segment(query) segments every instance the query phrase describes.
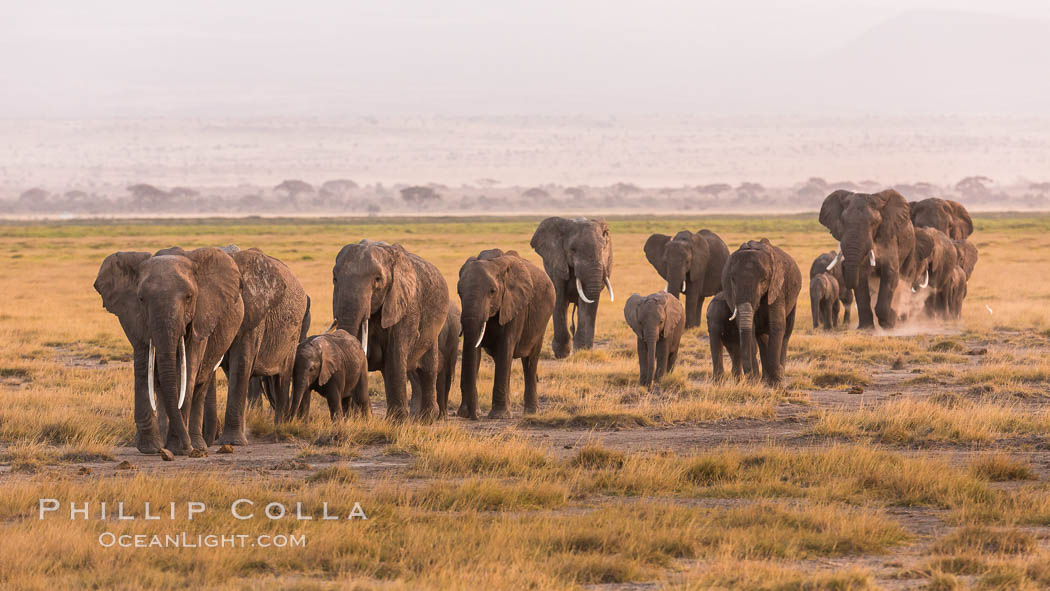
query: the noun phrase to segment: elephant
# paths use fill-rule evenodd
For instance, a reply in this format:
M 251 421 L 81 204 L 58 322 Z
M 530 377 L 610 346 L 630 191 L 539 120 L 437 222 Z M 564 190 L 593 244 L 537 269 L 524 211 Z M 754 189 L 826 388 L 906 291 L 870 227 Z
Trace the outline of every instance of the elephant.
M 725 292 L 719 292 L 711 301 L 707 310 L 708 333 L 712 359 L 714 379 L 719 380 L 724 377 L 723 354 L 723 348 L 729 354 L 733 375 L 738 378 L 743 377 L 743 369 L 740 346 L 740 335 L 736 320 L 732 313 L 732 308 L 726 298 Z M 757 363 L 752 359 L 752 367 L 757 367 Z
M 824 330 L 830 330 L 837 326 L 838 314 L 840 304 L 838 283 L 834 276 L 828 273 L 820 273 L 811 279 L 810 287 L 811 311 L 814 330 L 822 323 Z
M 959 265 L 963 268 L 967 280 L 969 280 L 978 261 L 978 249 L 971 242 L 964 240 L 954 240 L 955 245 L 958 257 Z
M 358 243 L 345 245 L 337 255 L 333 269 L 333 325 L 359 337 L 368 361 L 368 370 L 382 372 L 387 403 L 387 417 L 398 422 L 409 417 L 409 401 L 406 397 L 410 371 L 417 373 L 420 404 L 417 419 L 430 421 L 439 414 L 436 396 L 436 384 L 439 360 L 438 337 L 447 320 L 449 297 L 447 283 L 435 266 L 416 255 L 408 252 L 399 244 L 363 240 Z
M 193 448 L 204 449 L 211 444 L 216 430 L 214 373 L 217 366 L 237 336 L 248 304 L 254 303 L 238 265 L 230 255 L 218 248 L 202 248 L 191 251 L 173 248 L 153 254 L 146 252 L 115 252 L 103 261 L 94 284 L 95 290 L 101 295 L 104 308 L 117 317 L 133 349 L 134 381 L 134 411 L 137 449 L 144 454 L 160 453 L 162 447 L 181 456 Z M 166 439 L 162 444 L 154 413 L 158 409 L 164 418 Z M 205 414 L 211 419 L 205 425 Z
M 925 227 L 938 229 L 954 240 L 964 240 L 970 236 L 974 229 L 972 220 L 966 208 L 961 204 L 955 201 L 936 198 L 929 198 L 924 200 L 909 203 L 910 215 L 913 224 L 916 228 Z
M 316 391 L 327 400 L 330 416 L 333 421 L 346 416 L 351 412 L 366 417 L 370 414 L 370 404 L 368 390 L 368 375 L 364 351 L 359 341 L 344 330 L 338 329 L 331 332 L 310 337 L 298 345 L 293 368 L 291 406 L 300 417 L 308 417 L 310 408 L 310 393 Z
M 537 381 L 538 365 L 545 331 L 555 307 L 556 288 L 545 272 L 513 251 L 490 249 L 468 258 L 460 268 L 457 291 L 462 304 L 463 351 L 461 381 L 461 404 L 457 412 L 460 417 L 476 420 L 478 416 L 477 381 L 482 349 L 493 358 L 495 366 L 491 409 L 487 418 L 509 418 L 508 401 L 510 373 L 513 359 L 521 359 L 524 377 L 524 414 L 535 414 L 538 410 Z
M 636 334 L 641 386 L 652 387 L 665 375 L 673 371 L 677 359 L 681 338 L 685 328 L 685 309 L 679 300 L 668 292 L 658 292 L 644 297 L 636 293 L 627 300 L 624 309 L 624 319 Z
M 754 362 L 756 345 L 762 362 L 761 375 L 769 386 L 778 386 L 783 382 L 788 345 L 794 327 L 797 299 L 802 285 L 801 273 L 796 262 L 784 251 L 764 239 L 746 242 L 730 256 L 723 273 L 722 282 L 727 301 L 734 310 L 730 318 L 737 321 L 743 355 L 743 372 L 749 376 L 758 378 L 759 372 Z
M 704 299 L 716 295 L 721 289 L 721 274 L 729 254 L 728 248 L 721 238 L 706 228 L 694 234 L 686 230 L 678 232 L 673 238 L 663 234 L 652 234 L 644 244 L 644 252 L 647 259 L 667 283 L 667 292 L 678 299 L 680 291 L 685 293 L 686 329 L 700 326 L 701 315 Z
M 950 285 L 953 281 L 954 269 L 959 266 L 958 255 L 954 242 L 943 231 L 927 227 L 915 228 L 915 252 L 912 259 L 906 266 L 906 273 L 912 277 L 912 292 L 917 294 L 920 290 L 927 289 L 931 292 L 925 300 L 926 315 L 932 316 L 947 317 L 949 313 L 949 297 Z
M 552 216 L 542 221 L 531 238 L 530 245 L 542 257 L 544 268 L 555 288 L 556 295 L 552 349 L 557 359 L 568 357 L 571 349 L 582 350 L 592 348 L 599 295 L 604 287 L 608 288 L 610 301 L 614 300 L 611 276 L 613 257 L 612 243 L 607 224 L 603 219 L 577 218 L 573 220 Z M 570 333 L 566 319 L 569 303 L 578 311 L 578 324 Z
M 837 325 L 839 307 L 843 308 L 843 315 L 842 322 L 845 326 L 849 326 L 854 297 L 852 290 L 846 287 L 843 275 L 841 262 L 836 251 L 820 254 L 811 265 L 810 280 L 822 273 L 830 274 L 836 281 L 839 291 L 838 298 L 841 306 L 835 306 L 835 324 Z
M 438 418 L 447 418 L 448 410 L 448 398 L 454 376 L 459 353 L 459 342 L 462 331 L 461 320 L 461 313 L 458 305 L 450 301 L 449 307 L 446 319 L 438 338 L 438 368 L 436 382 L 436 396 L 438 408 Z M 419 414 L 421 388 L 418 370 L 409 373 L 409 381 L 412 388 L 411 409 L 413 413 Z
M 244 304 L 243 321 L 225 356 L 228 367 L 229 389 L 222 433 L 216 443 L 234 445 L 246 445 L 245 410 L 251 381 L 257 377 L 273 408 L 275 424 L 291 417 L 294 412 L 290 399 L 290 390 L 297 346 L 306 334 L 311 320 L 310 300 L 300 282 L 284 263 L 256 248 L 235 251 L 230 255 L 240 269 Z
M 897 191 L 891 189 L 873 194 L 854 193 L 846 190 L 837 190 L 827 196 L 822 205 L 818 219 L 840 243 L 835 261 L 841 264 L 845 286 L 854 293 L 858 307 L 859 329 L 873 328 L 876 314 L 881 328 L 892 328 L 897 322 L 897 313 L 894 307 L 894 298 L 901 276 L 901 267 L 913 251 L 915 244 L 915 231 L 910 217 L 908 203 Z M 877 288 L 878 294 L 873 314 L 871 290 Z

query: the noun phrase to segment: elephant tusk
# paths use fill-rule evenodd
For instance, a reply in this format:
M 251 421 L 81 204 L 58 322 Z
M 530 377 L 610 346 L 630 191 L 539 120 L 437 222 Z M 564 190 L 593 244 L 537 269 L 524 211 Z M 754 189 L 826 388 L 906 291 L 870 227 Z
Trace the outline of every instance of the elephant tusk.
M 924 278 L 923 282 L 920 287 L 922 288 L 926 288 L 928 286 L 929 282 L 929 273 L 928 269 L 927 269 L 924 274 Z
M 682 293 L 686 293 L 687 291 L 687 283 L 684 281 L 683 280 L 681 291 Z
M 187 370 L 186 355 L 185 338 L 183 337 L 181 341 L 181 381 L 178 406 L 180 410 L 184 405 L 187 387 Z
M 614 295 L 613 288 L 611 283 L 611 279 L 607 276 L 605 279 L 605 285 L 607 286 L 610 296 L 610 302 L 614 301 Z
M 474 344 L 474 348 L 478 348 L 481 344 L 485 333 L 486 325 L 487 327 L 487 321 L 486 323 L 482 325 L 482 329 L 480 334 L 475 345 Z
M 151 407 L 154 413 L 157 409 L 155 390 L 155 378 L 154 374 L 155 360 L 155 348 L 152 343 L 151 338 L 149 344 L 148 367 L 148 394 Z
M 335 319 L 334 318 L 331 324 L 324 332 L 326 334 L 334 331 L 337 325 L 337 320 Z
M 737 308 L 735 307 L 734 306 L 732 315 L 730 316 L 728 320 L 731 321 L 735 320 L 735 319 L 737 315 Z
M 830 271 L 837 265 L 840 260 L 842 256 L 841 245 L 837 251 L 832 261 L 827 265 L 826 270 Z
M 368 317 L 365 317 L 362 325 L 361 332 L 361 342 L 364 354 L 365 354 L 367 358 L 368 348 Z
M 219 361 L 218 361 L 213 369 L 213 372 L 217 371 L 221 365 L 221 364 L 224 359 L 224 355 L 222 356 L 221 356 Z
M 583 302 L 588 303 L 593 303 L 593 300 L 588 299 L 584 294 L 581 282 L 579 278 L 576 278 L 576 285 L 578 292 L 579 296 Z
M 870 259 L 870 266 L 874 267 L 875 265 L 876 267 L 876 257 L 873 249 L 869 251 Z

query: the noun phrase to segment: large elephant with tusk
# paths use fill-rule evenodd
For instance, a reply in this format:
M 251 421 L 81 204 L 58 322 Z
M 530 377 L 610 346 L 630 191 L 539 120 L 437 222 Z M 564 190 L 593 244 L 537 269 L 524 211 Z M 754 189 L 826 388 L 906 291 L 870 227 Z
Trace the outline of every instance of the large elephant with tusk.
M 440 350 L 439 336 L 448 318 L 449 298 L 447 283 L 435 266 L 397 244 L 363 240 L 358 243 L 344 246 L 337 256 L 333 270 L 333 307 L 334 325 L 358 337 L 364 349 L 369 370 L 382 372 L 387 401 L 387 417 L 396 420 L 407 418 L 410 410 L 407 392 L 410 372 L 414 372 L 412 383 L 418 385 L 419 419 L 432 420 L 439 415 L 436 392 Z
M 737 321 L 743 373 L 753 378 L 760 376 L 771 386 L 780 385 L 783 380 L 788 344 L 793 331 L 798 296 L 801 289 L 801 273 L 795 261 L 783 250 L 764 239 L 745 243 L 730 256 L 723 273 L 722 281 L 726 301 L 733 310 L 727 321 Z M 761 360 L 761 373 L 754 363 L 756 348 Z
M 647 259 L 667 283 L 666 291 L 677 299 L 680 292 L 685 294 L 685 328 L 700 327 L 701 313 L 705 298 L 714 296 L 721 291 L 721 274 L 729 254 L 728 248 L 722 239 L 709 230 L 703 229 L 696 233 L 685 230 L 679 232 L 673 237 L 662 234 L 652 234 L 644 244 L 644 252 Z
M 546 272 L 519 256 L 516 251 L 484 250 L 478 256 L 468 258 L 461 268 L 457 288 L 462 304 L 462 329 L 464 338 L 461 383 L 462 400 L 458 411 L 459 417 L 478 419 L 477 381 L 482 349 L 494 358 L 495 366 L 491 410 L 488 418 L 501 418 L 509 416 L 508 401 L 510 372 L 513 359 L 521 358 L 524 377 L 524 410 L 527 415 L 538 411 L 537 372 L 544 334 L 555 305 L 555 289 Z
M 104 308 L 117 316 L 134 352 L 134 414 L 136 426 L 136 446 L 143 454 L 159 453 L 162 445 L 175 454 L 185 454 L 192 448 L 206 448 L 214 434 L 214 419 L 205 427 L 206 399 L 210 392 L 214 410 L 214 377 L 215 369 L 237 335 L 244 313 L 241 291 L 241 273 L 235 261 L 225 252 L 217 248 L 203 248 L 188 252 L 175 248 L 152 254 L 145 252 L 118 252 L 108 256 L 101 265 L 94 287 L 102 297 Z M 166 440 L 162 442 L 155 415 L 158 409 L 167 417 Z
M 556 358 L 566 358 L 572 349 L 590 349 L 593 343 L 599 296 L 603 289 L 608 288 L 610 301 L 614 299 L 611 277 L 613 250 L 608 225 L 601 219 L 551 217 L 542 221 L 531 238 L 530 245 L 542 257 L 544 268 L 555 288 L 554 331 L 552 346 Z M 578 314 L 578 320 L 574 321 L 570 332 L 567 316 L 570 303 Z
M 858 308 L 859 328 L 873 328 L 876 315 L 882 328 L 891 328 L 896 324 L 898 314 L 894 307 L 894 297 L 902 277 L 902 267 L 915 248 L 915 231 L 910 217 L 909 204 L 897 191 L 891 189 L 873 194 L 867 194 L 838 190 L 827 196 L 822 205 L 818 219 L 840 243 L 835 263 L 842 266 L 844 283 L 854 294 Z M 873 313 L 872 290 L 878 290 Z
M 950 305 L 956 282 L 955 268 L 959 266 L 959 254 L 953 240 L 942 231 L 928 227 L 917 227 L 915 231 L 915 249 L 905 264 L 902 274 L 910 279 L 911 291 L 925 296 L 925 311 L 928 316 L 948 318 Z

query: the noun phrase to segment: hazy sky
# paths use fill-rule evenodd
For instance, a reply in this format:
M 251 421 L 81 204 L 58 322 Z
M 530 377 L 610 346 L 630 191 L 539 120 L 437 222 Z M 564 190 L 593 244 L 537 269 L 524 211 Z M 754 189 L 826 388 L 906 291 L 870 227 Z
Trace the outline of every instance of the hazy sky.
M 543 0 L 523 3 L 471 0 L 360 2 L 299 0 L 294 2 L 244 1 L 39 0 L 6 4 L 0 24 L 0 116 L 19 117 L 444 114 L 719 112 L 723 110 L 802 111 L 846 106 L 835 101 L 812 99 L 835 91 L 830 77 L 844 77 L 852 89 L 869 82 L 873 88 L 900 74 L 899 88 L 886 99 L 854 102 L 859 110 L 1040 111 L 1049 90 L 1044 80 L 1025 93 L 1027 80 L 1046 79 L 1050 57 L 1041 28 L 1050 23 L 1050 2 L 1039 0 L 812 0 L 665 1 L 633 2 Z M 971 63 L 975 81 L 993 73 L 995 87 L 975 88 L 970 99 L 967 86 L 936 96 L 936 90 L 968 76 Z M 924 82 L 926 70 L 945 77 L 932 83 L 933 93 L 913 87 Z M 972 11 L 962 23 L 938 11 Z M 1001 54 L 970 47 L 973 38 Z M 922 95 L 911 101 L 900 96 L 910 90 Z M 872 44 L 872 30 L 885 33 Z M 1004 99 L 1006 93 L 1031 96 Z

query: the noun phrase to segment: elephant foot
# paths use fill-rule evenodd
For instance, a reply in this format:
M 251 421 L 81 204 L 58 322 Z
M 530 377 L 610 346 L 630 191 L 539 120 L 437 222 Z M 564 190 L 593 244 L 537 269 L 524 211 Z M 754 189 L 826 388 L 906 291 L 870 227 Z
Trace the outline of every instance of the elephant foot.
M 199 435 L 191 435 L 191 446 L 194 450 L 199 449 L 207 450 L 209 445 L 206 441 L 203 436 Z
M 526 405 L 524 409 L 524 415 L 534 415 L 538 413 L 538 409 L 537 405 Z
M 563 342 L 555 341 L 552 344 L 552 349 L 556 359 L 563 359 L 568 357 L 571 352 L 571 343 L 568 341 Z
M 469 408 L 465 405 L 461 405 L 457 412 L 457 416 L 465 419 L 474 420 L 478 420 L 478 416 L 477 411 Z
M 511 418 L 511 414 L 509 410 L 505 408 L 494 408 L 490 410 L 487 416 L 488 419 L 502 419 Z
M 171 443 L 165 446 L 165 450 L 174 455 L 179 456 L 183 456 L 187 455 L 190 451 L 190 447 L 182 445 L 175 443 Z
M 139 452 L 143 454 L 150 455 L 158 454 L 162 448 L 158 434 L 154 431 L 139 432 L 136 438 L 136 447 Z
M 246 446 L 248 443 L 246 436 L 241 432 L 224 430 L 216 443 L 220 445 Z
M 393 406 L 388 408 L 386 418 L 393 422 L 403 422 L 408 419 L 410 415 L 409 410 L 406 406 Z
M 440 415 L 440 411 L 436 404 L 431 406 L 421 407 L 419 411 L 415 416 L 417 421 L 421 423 L 431 423 Z

